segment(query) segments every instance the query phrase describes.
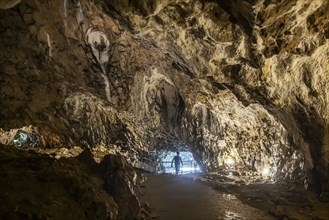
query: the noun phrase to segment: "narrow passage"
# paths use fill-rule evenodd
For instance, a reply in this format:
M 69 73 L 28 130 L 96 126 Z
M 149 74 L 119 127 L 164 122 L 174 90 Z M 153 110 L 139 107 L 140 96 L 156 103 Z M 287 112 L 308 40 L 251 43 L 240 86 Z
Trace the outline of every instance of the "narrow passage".
M 177 176 L 171 175 L 154 175 L 150 174 L 145 176 L 148 178 L 145 185 L 143 200 L 147 201 L 159 217 L 156 219 L 165 220 L 210 220 L 214 219 L 233 220 L 237 219 L 256 220 L 276 219 L 267 213 L 244 204 L 233 195 L 217 191 L 210 186 L 200 181 L 194 181 L 192 177 Z

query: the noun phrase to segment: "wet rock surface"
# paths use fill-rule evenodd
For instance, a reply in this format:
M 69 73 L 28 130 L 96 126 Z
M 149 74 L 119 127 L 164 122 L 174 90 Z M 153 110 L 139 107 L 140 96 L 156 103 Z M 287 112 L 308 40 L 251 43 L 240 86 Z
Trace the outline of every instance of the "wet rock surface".
M 242 178 L 236 175 L 224 173 L 217 173 L 193 179 L 204 181 L 211 184 L 215 190 L 232 194 L 233 195 L 244 203 L 255 208 L 265 211 L 277 219 L 327 219 L 329 212 L 328 208 L 329 206 L 329 202 L 322 199 L 317 196 L 311 191 L 305 188 L 305 185 L 287 181 L 274 184 L 263 179 L 259 176 L 252 180 L 246 181 L 247 178 Z
M 244 204 L 229 193 L 219 193 L 207 185 L 199 181 L 193 181 L 192 179 L 182 178 L 171 175 L 147 175 L 148 179 L 146 182 L 145 193 L 142 198 L 149 201 L 152 205 L 154 214 L 159 219 L 173 220 L 184 219 L 235 219 L 275 219 L 265 212 L 255 209 Z M 255 216 L 254 213 L 258 213 Z
M 306 190 L 301 186 L 297 186 L 293 184 L 248 183 L 243 181 L 238 183 L 234 183 L 231 177 L 223 175 L 183 175 L 179 176 L 167 175 L 146 175 L 148 179 L 144 191 L 142 198 L 147 200 L 153 204 L 152 212 L 154 216 L 160 219 L 237 219 L 328 219 L 329 210 L 328 208 L 329 202 L 320 202 L 311 191 Z
M 35 5 L 31 0 L 17 5 L 14 9 L 1 11 L 3 17 L 2 28 L 8 31 L 2 33 L 2 41 L 10 53 L 3 53 L 2 65 L 2 104 L 5 106 L 2 110 L 1 125 L 6 130 L 31 125 L 58 138 L 58 145 L 68 143 L 70 145 L 106 146 L 111 149 L 114 146 L 124 154 L 135 155 L 127 158 L 133 163 L 143 157 L 143 152 L 162 149 L 188 149 L 192 151 L 198 162 L 206 171 L 216 170 L 225 164 L 225 158 L 234 157 L 238 165 L 261 171 L 263 167 L 270 166 L 273 174 L 280 176 L 283 170 L 288 175 L 283 177 L 291 178 L 291 172 L 309 173 L 312 166 L 308 160 L 305 162 L 302 155 L 308 154 L 299 147 L 306 143 L 298 131 L 296 134 L 272 112 L 278 111 L 273 105 L 273 111 L 268 109 L 269 106 L 261 104 L 259 98 L 238 83 L 228 79 L 225 75 L 227 71 L 240 71 L 243 66 L 233 57 L 234 62 L 230 66 L 219 66 L 230 70 L 208 69 L 206 76 L 199 67 L 202 65 L 206 68 L 211 66 L 205 64 L 209 62 L 193 62 L 187 55 L 191 53 L 183 48 L 193 48 L 188 46 L 193 42 L 196 48 L 209 46 L 203 45 L 195 31 L 187 39 L 196 40 L 183 43 L 186 46 L 178 48 L 175 39 L 162 39 L 163 34 L 159 32 L 158 38 L 151 39 L 153 35 L 144 35 L 142 29 L 137 33 L 131 30 L 128 22 L 118 18 L 121 15 L 105 5 L 99 5 L 96 2 L 78 1 L 72 4 L 64 1 L 65 4 Z M 224 16 L 226 12 L 214 3 L 205 3 L 206 10 L 201 10 L 199 3 L 192 4 L 196 11 L 185 14 L 193 18 L 193 13 L 200 13 L 204 16 L 217 8 Z M 161 19 L 166 23 L 181 16 L 184 11 L 195 10 L 189 7 L 179 10 L 175 6 L 174 11 L 167 11 L 167 6 L 158 13 L 169 17 Z M 208 28 L 219 27 L 220 24 L 202 17 L 203 25 Z M 215 53 L 223 56 L 221 59 L 228 61 L 227 53 L 216 51 L 208 55 L 215 61 Z M 174 48 L 164 47 L 156 41 L 170 42 Z M 177 33 L 183 30 L 181 22 L 175 25 Z M 237 42 L 242 47 L 247 39 L 238 38 Z M 19 28 L 21 34 L 13 36 L 9 34 Z M 27 16 L 23 23 L 19 23 L 20 15 Z M 233 27 L 239 30 L 239 26 L 230 23 L 228 27 Z M 172 14 L 177 9 L 180 14 L 175 17 Z M 51 6 L 51 14 L 45 13 Z M 236 43 L 233 38 L 225 39 Z M 280 116 L 290 117 L 283 112 Z M 293 154 L 294 161 L 289 160 Z M 203 59 L 204 55 L 197 56 Z M 219 36 L 223 31 L 218 31 Z M 28 55 L 24 51 L 30 51 Z
M 258 184 L 242 185 L 244 184 L 230 185 L 221 183 L 214 187 L 217 191 L 230 193 L 247 205 L 267 212 L 276 219 L 327 219 L 329 212 L 328 210 L 329 202 L 321 202 L 311 191 L 305 190 L 303 186 L 297 186 L 293 184 L 287 184 L 283 185 L 279 184 Z
M 177 0 L 156 2 L 147 6 L 142 3 L 114 0 L 112 5 L 122 13 L 134 26 L 138 34 L 156 41 L 158 46 L 179 57 L 183 57 L 192 75 L 200 80 L 206 80 L 213 88 L 201 82 L 210 105 L 199 96 L 195 96 L 199 103 L 192 103 L 191 108 L 198 104 L 203 105 L 204 119 L 209 122 L 196 127 L 192 136 L 202 136 L 192 141 L 193 145 L 202 141 L 194 150 L 204 163 L 207 159 L 212 166 L 222 161 L 215 161 L 212 155 L 223 156 L 232 154 L 231 150 L 227 152 L 220 150 L 221 142 L 214 143 L 216 138 L 223 140 L 228 143 L 225 148 L 233 147 L 239 151 L 239 147 L 234 147 L 234 142 L 246 150 L 249 137 L 254 146 L 252 131 L 265 135 L 267 140 L 260 138 L 260 142 L 251 151 L 260 153 L 254 157 L 266 158 L 266 150 L 260 150 L 263 146 L 270 150 L 278 144 L 268 138 L 273 136 L 259 126 L 269 119 L 256 120 L 254 125 L 246 116 L 247 121 L 240 124 L 235 123 L 236 117 L 232 108 L 227 109 L 231 115 L 217 114 L 215 106 L 221 106 L 222 101 L 218 96 L 230 101 L 220 111 L 228 106 L 235 107 L 237 115 L 243 115 L 242 111 L 251 116 L 253 111 L 244 107 L 259 103 L 285 128 L 285 132 L 275 132 L 283 138 L 287 132 L 289 148 L 281 147 L 275 151 L 297 156 L 293 149 L 300 149 L 305 159 L 304 166 L 297 161 L 298 167 L 303 167 L 314 182 L 322 182 L 314 188 L 326 188 L 328 179 L 328 98 L 328 33 L 328 14 L 323 12 L 329 8 L 329 1 L 242 1 L 238 3 L 234 1 L 181 1 Z M 227 91 L 224 95 L 218 89 L 231 91 L 244 106 L 237 106 Z M 243 138 L 229 139 L 221 127 L 231 129 L 227 133 L 235 137 L 243 133 Z M 248 159 L 240 152 L 244 164 L 250 165 L 253 159 Z M 261 167 L 268 161 L 260 159 Z M 217 131 L 214 139 L 211 131 Z M 201 154 L 207 150 L 209 156 Z M 205 147 L 207 141 L 213 142 Z M 320 180 L 316 180 L 318 175 L 322 176 Z M 193 119 L 199 118 L 192 114 Z M 210 100 L 210 94 L 215 95 Z M 268 143 L 272 147 L 265 147 Z M 275 153 L 271 152 L 271 159 Z M 225 123 L 226 118 L 230 123 Z M 272 164 L 282 163 L 277 161 Z
M 13 1 L 8 0 L 0 2 L 0 144 L 14 144 L 19 148 L 49 155 L 53 158 L 74 157 L 80 154 L 82 148 L 91 148 L 97 162 L 110 159 L 105 155 L 116 153 L 125 157 L 128 163 L 134 165 L 145 159 L 154 163 L 157 152 L 163 150 L 190 150 L 203 171 L 218 172 L 234 165 L 233 171 L 240 174 L 240 181 L 254 181 L 266 171 L 265 180 L 273 182 L 293 181 L 308 187 L 325 198 L 329 190 L 329 150 L 328 41 L 328 12 L 329 2 L 325 0 L 287 1 L 193 1 L 186 0 L 144 1 L 125 0 L 91 1 L 84 0 L 68 1 Z M 123 173 L 119 170 L 107 173 L 124 186 L 121 192 L 130 192 L 132 188 L 126 180 L 119 181 Z M 117 212 L 123 216 L 137 214 L 133 208 Z M 135 208 L 140 207 L 134 196 L 127 198 Z M 108 191 L 116 195 L 122 193 L 112 189 L 108 179 Z M 110 164 L 118 168 L 127 162 L 118 161 Z M 116 203 L 121 207 L 122 199 L 114 197 Z

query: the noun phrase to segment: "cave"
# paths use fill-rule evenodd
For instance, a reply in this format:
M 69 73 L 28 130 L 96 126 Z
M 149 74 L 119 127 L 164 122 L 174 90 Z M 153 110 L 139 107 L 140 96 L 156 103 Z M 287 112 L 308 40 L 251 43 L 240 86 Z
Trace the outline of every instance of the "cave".
M 149 0 L 1 0 L 0 5 L 0 187 L 0 219 L 250 219 L 329 219 L 329 13 L 329 1 L 325 0 Z M 180 152 L 182 164 L 177 176 L 171 165 L 176 152 Z
M 176 156 L 177 152 L 167 151 L 162 151 L 157 154 L 158 157 L 156 166 L 155 171 L 152 172 L 165 174 L 175 174 L 175 166 L 173 158 Z M 179 170 L 179 174 L 188 174 L 201 172 L 201 170 L 192 153 L 188 151 L 180 151 L 182 152 L 178 152 L 180 157 L 181 157 L 182 163 Z

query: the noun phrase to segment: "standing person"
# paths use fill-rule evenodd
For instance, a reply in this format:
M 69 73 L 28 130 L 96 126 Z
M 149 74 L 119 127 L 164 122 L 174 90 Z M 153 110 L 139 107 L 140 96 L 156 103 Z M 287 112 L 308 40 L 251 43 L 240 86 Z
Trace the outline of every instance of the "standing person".
M 173 162 L 175 162 L 175 165 L 176 175 L 178 175 L 180 169 L 180 165 L 181 163 L 183 167 L 183 164 L 182 159 L 179 155 L 179 153 L 178 151 L 176 156 L 174 156 L 174 157 L 171 164 L 171 167 L 173 167 Z

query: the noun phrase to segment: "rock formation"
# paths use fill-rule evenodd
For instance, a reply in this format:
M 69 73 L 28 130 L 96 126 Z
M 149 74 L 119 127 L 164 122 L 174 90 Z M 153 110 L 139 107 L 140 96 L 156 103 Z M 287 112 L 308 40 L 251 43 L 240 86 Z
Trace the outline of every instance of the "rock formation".
M 0 198 L 2 204 L 6 204 L 1 207 L 0 212 L 1 219 L 44 219 L 48 218 L 61 219 L 123 219 L 141 216 L 141 207 L 134 192 L 134 187 L 137 183 L 135 177 L 136 173 L 123 157 L 113 155 L 104 157 L 99 164 L 96 163 L 90 151 L 85 151 L 77 157 L 65 158 L 57 160 L 46 154 L 41 154 L 33 152 L 26 152 L 7 146 L 1 145 L 0 152 L 1 158 L 0 169 L 2 177 L 0 181 L 3 193 Z M 18 177 L 22 181 L 16 181 Z
M 276 1 L 262 0 L 224 1 L 185 0 L 145 1 L 116 0 L 90 1 L 84 0 L 66 1 L 6 1 L 1 4 L 0 19 L 0 64 L 1 100 L 0 123 L 2 140 L 14 141 L 5 135 L 11 130 L 31 126 L 41 136 L 40 147 L 48 148 L 81 146 L 95 148 L 102 146 L 126 156 L 128 161 L 133 164 L 145 157 L 150 157 L 149 152 L 164 150 L 190 150 L 204 171 L 217 171 L 226 165 L 228 159 L 234 160 L 235 169 L 240 172 L 249 171 L 261 173 L 263 169 L 270 169 L 265 178 L 274 181 L 288 180 L 310 183 L 318 193 L 328 191 L 329 165 L 329 68 L 328 64 L 329 50 L 329 2 L 325 0 L 289 0 Z

